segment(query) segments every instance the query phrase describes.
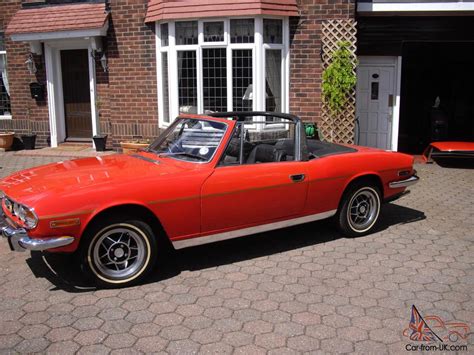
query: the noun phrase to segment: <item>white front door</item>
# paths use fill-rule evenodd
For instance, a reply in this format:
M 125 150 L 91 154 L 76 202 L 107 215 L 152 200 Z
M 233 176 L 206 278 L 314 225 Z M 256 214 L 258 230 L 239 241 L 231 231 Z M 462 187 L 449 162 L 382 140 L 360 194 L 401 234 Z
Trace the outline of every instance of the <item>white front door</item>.
M 360 57 L 357 72 L 356 101 L 356 114 L 357 120 L 355 130 L 356 144 L 390 150 L 396 150 L 398 136 L 393 138 L 394 128 L 396 128 L 395 135 L 398 135 L 398 109 L 395 113 L 394 107 L 398 105 L 399 99 L 399 95 L 397 95 L 397 83 L 398 79 L 397 66 L 397 57 Z M 395 123 L 396 127 L 394 127 L 394 114 L 397 115 Z

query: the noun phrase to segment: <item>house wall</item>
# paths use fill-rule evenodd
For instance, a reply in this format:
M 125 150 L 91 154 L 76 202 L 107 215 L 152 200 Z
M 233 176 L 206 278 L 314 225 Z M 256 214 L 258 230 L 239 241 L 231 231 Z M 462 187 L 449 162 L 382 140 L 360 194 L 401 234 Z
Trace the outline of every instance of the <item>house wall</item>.
M 98 59 L 96 63 L 97 93 L 97 103 L 101 132 L 109 135 L 108 146 L 117 148 L 121 140 L 136 138 L 153 138 L 158 134 L 158 112 L 154 24 L 144 24 L 148 0 L 110 0 L 109 33 L 104 40 L 104 47 L 108 62 L 108 72 L 104 73 Z M 321 49 L 322 21 L 329 19 L 345 19 L 354 17 L 354 0 L 297 0 L 301 17 L 290 18 L 290 111 L 301 116 L 304 120 L 319 121 L 321 117 L 321 80 L 322 70 Z M 48 108 L 46 99 L 40 102 L 30 98 L 29 85 L 31 81 L 46 82 L 45 74 L 44 55 L 35 57 L 38 68 L 37 75 L 29 75 L 24 62 L 29 51 L 27 44 L 13 42 L 7 37 L 8 69 L 11 84 L 12 120 L 8 122 L 0 122 L 0 129 L 11 128 L 18 133 L 25 133 L 29 126 L 38 136 L 38 146 L 46 146 L 49 135 Z M 1 25 L 5 28 L 10 18 L 21 6 L 21 0 L 4 0 L 0 17 Z M 33 124 L 27 125 L 30 120 Z
M 12 42 L 8 36 L 5 36 L 5 43 L 7 54 L 7 62 L 8 78 L 10 86 L 10 94 L 12 115 L 13 119 L 5 120 L 0 120 L 0 130 L 12 130 L 18 134 L 27 133 L 31 130 L 37 134 L 37 141 L 38 145 L 46 145 L 49 137 L 48 109 L 47 102 L 46 87 L 44 100 L 38 101 L 31 98 L 29 86 L 29 82 L 34 82 L 45 83 L 46 79 L 44 60 L 44 56 L 35 56 L 35 60 L 37 68 L 37 73 L 33 75 L 29 74 L 25 64 L 29 50 L 29 45 L 19 42 Z M 22 0 L 3 0 L 0 13 L 0 30 L 4 31 L 9 21 L 14 14 L 21 6 Z
M 300 12 L 300 17 L 290 19 L 290 55 L 291 59 L 290 70 L 290 112 L 301 116 L 303 120 L 316 121 L 321 121 L 321 96 L 322 66 L 321 51 L 322 21 L 330 19 L 353 19 L 355 15 L 355 0 L 297 0 L 298 8 Z
M 103 104 L 99 109 L 102 132 L 110 133 L 116 148 L 121 140 L 136 137 L 153 138 L 158 134 L 158 119 L 155 42 L 154 24 L 144 24 L 147 5 L 147 0 L 111 0 L 110 4 L 111 12 L 106 48 L 109 65 L 109 72 L 104 75 L 100 66 L 97 67 L 98 96 Z

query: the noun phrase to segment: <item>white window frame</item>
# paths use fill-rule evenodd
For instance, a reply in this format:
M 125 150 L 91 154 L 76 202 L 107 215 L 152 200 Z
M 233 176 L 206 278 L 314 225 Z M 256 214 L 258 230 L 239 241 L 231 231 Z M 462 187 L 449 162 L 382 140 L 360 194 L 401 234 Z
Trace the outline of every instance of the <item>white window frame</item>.
M 203 97 L 202 48 L 226 48 L 227 90 L 227 110 L 232 112 L 233 104 L 232 51 L 238 49 L 252 49 L 253 63 L 252 79 L 253 89 L 253 99 L 252 106 L 254 111 L 264 111 L 266 103 L 265 82 L 265 56 L 266 50 L 275 49 L 282 51 L 281 74 L 282 81 L 281 86 L 281 112 L 289 113 L 289 22 L 288 17 L 268 16 L 241 16 L 233 18 L 216 18 L 189 19 L 172 21 L 155 21 L 156 37 L 157 82 L 159 127 L 164 128 L 168 127 L 179 114 L 178 65 L 178 51 L 196 51 L 197 69 L 197 113 L 203 113 Z M 254 43 L 231 43 L 230 34 L 230 19 L 253 19 L 255 24 Z M 175 23 L 185 21 L 198 21 L 198 45 L 176 45 L 175 30 Z M 282 44 L 263 44 L 263 18 L 268 19 L 282 19 Z M 204 22 L 224 22 L 224 41 L 218 42 L 204 42 Z M 161 53 L 168 53 L 168 72 L 169 122 L 164 119 L 164 106 L 162 81 L 163 77 Z M 268 125 L 254 124 L 247 127 L 253 130 L 272 129 L 280 129 L 286 125 L 282 124 L 272 124 Z M 164 22 L 168 24 L 168 46 L 161 46 L 161 26 Z M 264 121 L 264 117 L 258 119 Z
M 10 115 L 0 115 L 0 120 L 11 120 L 12 118 L 11 112 L 10 111 Z M 0 50 L 0 56 L 5 56 L 5 64 L 7 64 L 7 54 L 6 50 Z M 11 104 L 11 95 L 10 97 L 10 106 Z

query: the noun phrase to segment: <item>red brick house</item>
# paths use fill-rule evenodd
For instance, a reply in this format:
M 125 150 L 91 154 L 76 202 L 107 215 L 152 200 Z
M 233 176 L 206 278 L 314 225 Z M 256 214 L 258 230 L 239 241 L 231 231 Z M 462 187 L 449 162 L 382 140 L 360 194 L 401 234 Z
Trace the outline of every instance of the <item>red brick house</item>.
M 4 0 L 0 6 L 0 130 L 12 130 L 19 134 L 31 131 L 38 134 L 38 145 L 57 145 L 65 141 L 90 141 L 93 134 L 109 134 L 109 145 L 117 148 L 120 141 L 137 137 L 152 138 L 181 112 L 196 112 L 238 110 L 270 110 L 295 113 L 307 120 L 322 122 L 321 81 L 324 56 L 322 52 L 324 23 L 335 20 L 358 25 L 357 39 L 359 60 L 356 110 L 353 119 L 359 118 L 349 133 L 359 143 L 397 150 L 399 141 L 405 150 L 416 150 L 428 140 L 426 122 L 409 114 L 417 104 L 405 99 L 404 92 L 414 92 L 412 77 L 417 75 L 412 63 L 416 54 L 410 43 L 434 43 L 438 37 L 446 43 L 472 42 L 472 10 L 469 2 L 445 4 L 435 0 L 434 7 L 408 1 L 364 0 L 356 3 L 352 0 L 81 0 Z M 464 110 L 458 131 L 468 132 L 467 138 L 474 137 L 474 124 L 464 118 L 470 108 Z M 425 95 L 422 113 L 429 113 L 431 106 L 425 107 L 435 94 Z M 428 35 L 419 24 L 429 26 L 435 35 Z M 470 98 L 465 99 L 455 107 L 464 107 Z M 442 104 L 446 95 L 440 93 Z

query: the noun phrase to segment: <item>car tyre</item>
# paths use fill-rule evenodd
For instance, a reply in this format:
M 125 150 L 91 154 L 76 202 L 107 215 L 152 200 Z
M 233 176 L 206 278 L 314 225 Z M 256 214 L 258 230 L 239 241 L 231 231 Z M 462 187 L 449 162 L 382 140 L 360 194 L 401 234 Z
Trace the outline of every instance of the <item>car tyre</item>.
M 368 234 L 373 230 L 377 223 L 381 208 L 381 196 L 380 189 L 376 186 L 367 182 L 361 181 L 350 186 L 343 195 L 336 217 L 336 222 L 339 230 L 345 235 L 349 237 L 355 237 Z
M 157 260 L 157 240 L 148 224 L 138 219 L 124 216 L 97 222 L 87 231 L 83 238 L 79 252 L 83 269 L 97 286 L 105 288 L 117 288 L 130 286 L 141 282 L 153 268 Z

